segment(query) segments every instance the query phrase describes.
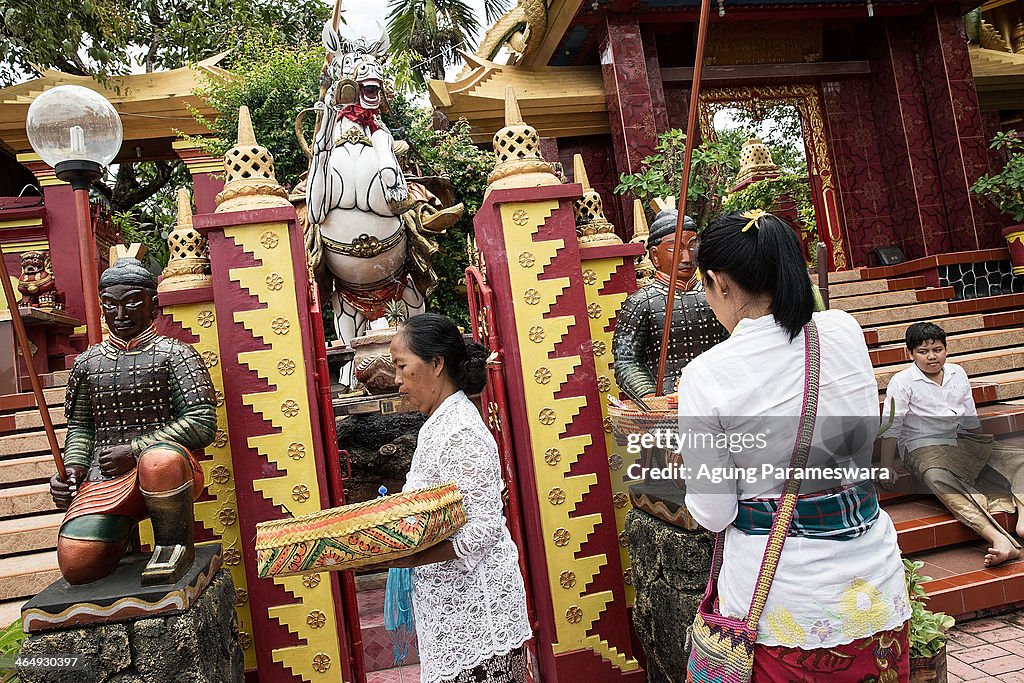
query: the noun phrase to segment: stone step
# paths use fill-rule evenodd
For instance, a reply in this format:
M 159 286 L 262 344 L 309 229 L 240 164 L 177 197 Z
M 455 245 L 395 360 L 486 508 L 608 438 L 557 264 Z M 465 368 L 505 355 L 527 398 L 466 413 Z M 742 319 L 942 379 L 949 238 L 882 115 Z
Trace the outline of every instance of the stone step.
M 838 271 L 832 271 L 828 273 L 828 281 L 830 285 L 852 282 L 861 281 L 861 269 L 852 269 L 854 270 Z
M 1024 307 L 1024 294 L 1007 294 L 997 296 L 966 300 L 945 302 L 945 301 L 914 304 L 896 308 L 889 308 L 855 312 L 851 314 L 863 327 L 890 327 L 896 323 L 905 323 L 904 327 L 914 322 L 938 318 L 999 311 L 1009 309 L 1018 309 Z M 980 329 L 987 326 L 983 324 L 970 329 Z M 886 341 L 896 341 L 894 338 Z
M 51 550 L 56 548 L 57 536 L 65 512 L 56 511 L 51 513 L 11 519 L 0 519 L 0 556 L 33 551 Z
M 968 527 L 959 522 L 942 504 L 939 500 L 931 496 L 922 496 L 912 500 L 905 500 L 893 503 L 883 503 L 883 507 L 892 519 L 898 535 L 898 540 L 901 551 L 905 555 L 978 540 L 978 536 Z M 1002 512 L 992 514 L 1002 527 L 1013 533 L 1016 516 Z
M 959 365 L 963 368 L 972 381 L 979 382 L 983 381 L 983 375 L 1013 371 L 1024 368 L 1024 347 L 1019 346 L 1006 349 L 988 350 L 974 353 L 951 355 L 948 361 Z M 907 362 L 894 365 L 888 365 L 875 368 L 874 373 L 880 391 L 884 391 L 893 376 L 908 366 Z
M 983 567 L 987 543 L 981 540 L 969 543 L 910 554 L 910 559 L 926 562 L 919 573 L 933 578 L 923 586 L 929 597 L 927 606 L 930 610 L 944 612 L 955 617 L 974 614 L 982 610 L 1024 601 L 1024 561 L 1018 560 L 989 568 Z
M 947 347 L 952 354 L 960 354 L 992 349 L 1003 348 L 1019 345 L 1024 345 L 1024 328 L 1011 328 L 1009 329 L 979 330 L 961 334 L 952 334 L 947 336 Z M 873 365 L 880 366 L 895 364 L 905 364 L 911 362 L 912 358 L 904 343 L 894 343 L 881 346 L 868 352 Z
M 986 433 L 996 436 L 1011 435 L 1015 433 L 1024 432 L 1024 400 L 1017 400 L 986 405 L 977 407 L 982 430 Z
M 32 392 L 25 393 L 9 394 L 0 396 L 0 414 L 4 414 L 12 412 L 25 411 L 36 407 L 35 397 Z M 48 406 L 58 406 L 63 405 L 66 391 L 62 386 L 58 388 L 44 389 L 43 394 Z
M 934 322 L 939 325 L 946 331 L 947 335 L 987 329 L 994 329 L 1012 327 L 1018 327 L 1024 325 L 1024 311 L 1017 310 L 993 313 L 978 313 L 949 317 Z M 873 347 L 881 345 L 899 343 L 904 341 L 907 327 L 917 321 L 909 320 L 900 323 L 872 328 L 863 330 L 866 342 L 869 347 Z
M 55 550 L 10 557 L 0 558 L 0 599 L 4 601 L 32 597 L 60 577 Z
M 39 411 L 34 409 L 0 416 L 0 434 L 38 429 L 42 429 L 43 425 L 42 417 Z M 49 409 L 51 423 L 56 427 L 62 427 L 67 424 L 63 406 L 54 406 Z
M 932 288 L 886 292 L 851 296 L 834 300 L 830 298 L 830 307 L 850 312 L 888 309 L 898 306 L 906 306 L 921 303 L 944 301 L 955 298 L 955 290 L 951 287 Z
M 56 471 L 56 465 L 51 455 L 38 455 L 6 459 L 0 459 L 0 485 L 6 486 L 49 479 Z
M 48 482 L 21 486 L 9 487 L 0 490 L 0 519 L 30 515 L 41 513 L 50 513 L 55 511 L 54 503 L 50 495 Z
M 42 431 L 29 433 L 0 436 L 0 457 L 9 456 L 26 455 L 36 453 L 50 453 L 49 442 L 46 433 Z M 56 434 L 59 446 L 63 448 L 66 435 L 66 429 L 57 429 Z
M 830 284 L 828 290 L 830 302 L 834 300 L 863 295 L 906 290 L 921 289 L 926 287 L 926 279 L 922 276 L 904 278 L 872 280 Z

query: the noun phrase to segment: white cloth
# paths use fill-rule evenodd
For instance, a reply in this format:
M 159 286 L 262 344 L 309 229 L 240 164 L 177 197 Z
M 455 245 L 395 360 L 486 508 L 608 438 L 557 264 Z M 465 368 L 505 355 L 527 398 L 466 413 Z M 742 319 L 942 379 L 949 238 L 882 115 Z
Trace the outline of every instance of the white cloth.
M 805 367 L 803 335 L 792 340 L 770 315 L 755 320 L 743 319 L 729 338 L 692 361 L 683 371 L 679 385 L 680 433 L 762 434 L 763 442 L 742 444 L 732 449 L 710 442 L 683 450 L 683 461 L 689 472 L 685 505 L 699 524 L 712 531 L 726 530 L 725 554 L 719 584 L 721 613 L 743 619 L 747 614 L 768 535 L 749 535 L 732 526 L 740 499 L 781 496 L 786 478 L 725 479 L 718 484 L 690 480 L 701 464 L 714 468 L 754 468 L 759 474 L 764 463 L 788 468 L 802 407 Z M 794 536 L 787 539 L 759 626 L 758 643 L 812 649 L 844 644 L 881 631 L 900 627 L 911 615 L 896 532 L 889 516 L 883 511 L 867 533 L 847 541 Z M 811 447 L 825 452 L 823 429 L 839 424 L 838 417 L 858 417 L 873 424 L 871 433 L 861 437 L 853 459 L 859 464 L 869 463 L 878 412 L 876 384 L 860 326 L 848 313 L 836 310 L 813 314 L 820 336 L 821 362 L 818 417 Z
M 422 426 L 404 491 L 427 488 L 454 480 L 463 496 L 468 522 L 450 538 L 459 559 L 416 567 L 413 571 L 413 602 L 422 683 L 448 680 L 494 656 L 506 654 L 526 642 L 532 636 L 527 614 L 524 582 L 518 566 L 518 552 L 506 527 L 501 496 L 502 480 L 496 443 L 481 418 L 477 408 L 461 390 L 444 400 Z
M 914 362 L 909 367 L 899 372 L 891 378 L 887 386 L 883 415 L 887 420 L 892 400 L 894 419 L 892 425 L 884 434 L 884 438 L 896 438 L 901 452 L 906 453 L 925 446 L 936 445 L 957 445 L 956 434 L 980 427 L 971 387 L 966 373 L 959 365 L 948 363 L 944 365 L 941 385 L 927 377 Z

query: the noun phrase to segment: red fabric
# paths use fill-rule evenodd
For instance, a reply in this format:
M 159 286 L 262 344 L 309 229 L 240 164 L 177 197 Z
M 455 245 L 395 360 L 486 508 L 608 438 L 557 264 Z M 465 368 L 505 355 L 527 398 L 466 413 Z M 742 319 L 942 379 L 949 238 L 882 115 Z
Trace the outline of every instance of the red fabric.
M 114 479 L 84 482 L 75 496 L 62 522 L 64 524 L 75 518 L 87 515 L 100 514 L 119 515 L 131 518 L 135 521 L 141 521 L 149 516 L 148 509 L 138 483 L 138 471 L 137 467 Z M 202 467 L 191 453 L 186 450 L 193 475 L 194 496 L 198 497 L 203 491 L 205 479 Z
M 336 283 L 336 290 L 341 297 L 369 320 L 376 320 L 384 316 L 387 311 L 388 304 L 401 298 L 402 293 L 406 286 L 408 275 L 406 274 L 375 290 L 368 291 L 346 288 L 342 283 Z
M 356 103 L 345 107 L 338 115 L 338 120 L 347 119 L 363 126 L 369 129 L 371 135 L 381 128 L 376 119 L 377 111 L 366 109 Z
M 826 680 L 830 683 L 905 683 L 909 681 L 910 673 L 908 634 L 909 622 L 902 629 L 883 632 L 838 647 L 809 650 L 795 648 L 755 645 L 753 679 L 754 683 L 815 683 Z

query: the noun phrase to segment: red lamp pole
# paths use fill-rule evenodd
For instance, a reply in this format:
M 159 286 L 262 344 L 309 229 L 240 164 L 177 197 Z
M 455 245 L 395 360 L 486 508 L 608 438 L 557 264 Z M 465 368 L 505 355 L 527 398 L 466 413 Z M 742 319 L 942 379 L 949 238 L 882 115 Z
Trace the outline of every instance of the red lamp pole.
M 90 346 L 102 342 L 102 332 L 99 309 L 96 246 L 93 232 L 88 188 L 74 187 L 80 265 L 84 290 L 85 320 L 87 328 L 87 339 Z

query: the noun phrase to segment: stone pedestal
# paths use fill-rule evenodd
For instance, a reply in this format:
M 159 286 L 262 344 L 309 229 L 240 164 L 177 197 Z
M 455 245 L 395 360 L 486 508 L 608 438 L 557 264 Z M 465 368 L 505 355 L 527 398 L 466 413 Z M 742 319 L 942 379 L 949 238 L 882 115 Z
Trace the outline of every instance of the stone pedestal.
M 636 634 L 646 653 L 647 659 L 646 670 L 648 683 L 682 683 L 685 679 L 688 652 L 685 647 L 686 629 L 692 622 L 709 576 L 714 535 L 704 530 L 689 531 L 669 524 L 634 508 L 627 515 L 625 528 L 630 550 L 633 583 L 636 594 L 632 618 Z
M 44 670 L 19 667 L 18 674 L 22 683 L 136 683 L 241 683 L 243 679 L 243 654 L 238 642 L 234 587 L 230 574 L 221 569 L 189 610 L 181 614 L 138 619 L 130 621 L 47 632 L 30 636 L 25 642 L 20 653 L 23 658 L 51 658 L 77 656 L 80 664 L 73 670 Z

